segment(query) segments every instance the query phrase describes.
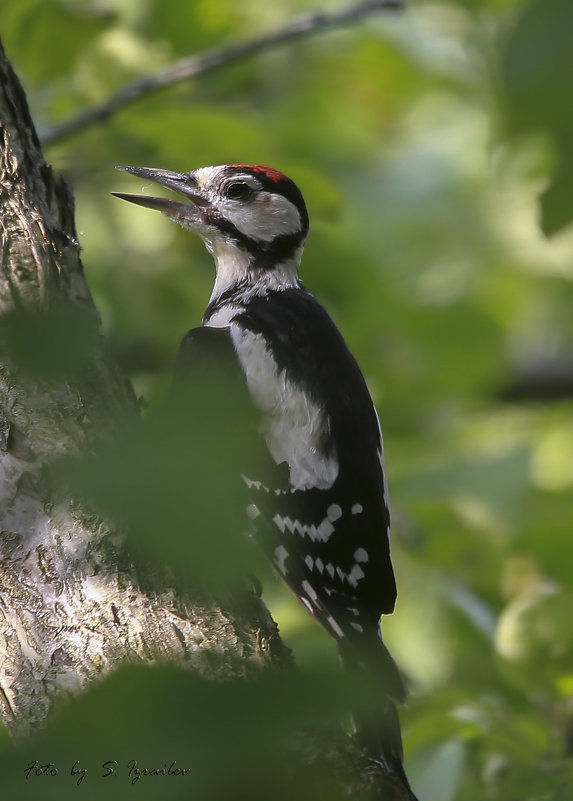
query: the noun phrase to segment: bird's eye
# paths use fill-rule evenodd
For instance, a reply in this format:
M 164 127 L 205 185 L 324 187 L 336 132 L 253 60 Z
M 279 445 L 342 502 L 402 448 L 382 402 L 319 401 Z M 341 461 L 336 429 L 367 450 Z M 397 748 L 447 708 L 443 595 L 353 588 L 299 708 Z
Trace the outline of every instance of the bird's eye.
M 229 199 L 238 200 L 246 200 L 252 193 L 252 189 L 246 182 L 235 182 L 230 184 L 226 188 L 225 193 Z

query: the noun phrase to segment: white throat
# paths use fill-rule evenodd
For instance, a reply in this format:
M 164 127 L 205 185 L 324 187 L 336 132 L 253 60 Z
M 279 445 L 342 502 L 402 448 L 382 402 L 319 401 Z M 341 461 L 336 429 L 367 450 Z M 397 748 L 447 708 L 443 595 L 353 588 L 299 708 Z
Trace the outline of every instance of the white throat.
M 210 300 L 211 304 L 226 292 L 241 284 L 244 288 L 241 292 L 240 302 L 231 301 L 205 321 L 207 325 L 219 327 L 227 325 L 234 315 L 249 298 L 258 295 L 264 295 L 271 291 L 298 287 L 300 283 L 298 277 L 298 273 L 304 244 L 301 244 L 292 257 L 267 270 L 259 271 L 253 269 L 248 252 L 227 241 L 205 242 L 208 251 L 214 258 L 216 270 L 216 277 Z

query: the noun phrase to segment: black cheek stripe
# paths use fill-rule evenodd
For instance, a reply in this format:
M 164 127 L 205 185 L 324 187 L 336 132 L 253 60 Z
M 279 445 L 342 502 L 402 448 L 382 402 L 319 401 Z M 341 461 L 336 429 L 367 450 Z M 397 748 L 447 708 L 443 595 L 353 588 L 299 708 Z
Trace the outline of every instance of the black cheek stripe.
M 293 256 L 304 240 L 306 233 L 303 229 L 297 233 L 277 236 L 271 242 L 261 242 L 241 233 L 234 224 L 218 215 L 206 215 L 206 220 L 232 239 L 239 247 L 251 256 L 253 268 L 265 271 L 271 270 Z

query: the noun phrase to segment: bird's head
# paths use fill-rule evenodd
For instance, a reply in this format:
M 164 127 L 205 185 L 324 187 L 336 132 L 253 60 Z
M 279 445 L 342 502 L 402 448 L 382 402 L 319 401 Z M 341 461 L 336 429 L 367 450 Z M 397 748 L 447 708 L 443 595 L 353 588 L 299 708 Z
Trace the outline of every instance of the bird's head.
M 113 192 L 115 196 L 142 206 L 161 211 L 166 216 L 198 234 L 214 257 L 219 271 L 228 273 L 234 263 L 237 272 L 258 275 L 268 271 L 288 269 L 296 275 L 309 226 L 307 210 L 301 192 L 292 180 L 278 170 L 260 165 L 240 165 L 236 164 L 200 168 L 190 172 L 181 173 L 146 167 L 121 166 L 117 168 L 148 181 L 152 181 L 182 195 L 186 200 Z M 226 284 L 232 278 L 228 274 Z

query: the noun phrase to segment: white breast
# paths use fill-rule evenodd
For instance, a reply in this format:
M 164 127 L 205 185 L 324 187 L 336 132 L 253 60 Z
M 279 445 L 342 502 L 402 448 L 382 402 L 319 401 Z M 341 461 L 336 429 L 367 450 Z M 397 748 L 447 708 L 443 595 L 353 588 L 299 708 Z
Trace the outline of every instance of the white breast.
M 279 368 L 262 335 L 245 330 L 237 324 L 231 323 L 230 334 L 242 367 L 245 373 L 249 390 L 255 404 L 262 412 L 262 430 L 270 453 L 277 465 L 285 461 L 290 469 L 290 483 L 293 489 L 329 489 L 337 479 L 339 468 L 336 454 L 324 455 L 319 444 L 330 423 L 324 411 L 293 383 L 288 377 L 285 370 Z

